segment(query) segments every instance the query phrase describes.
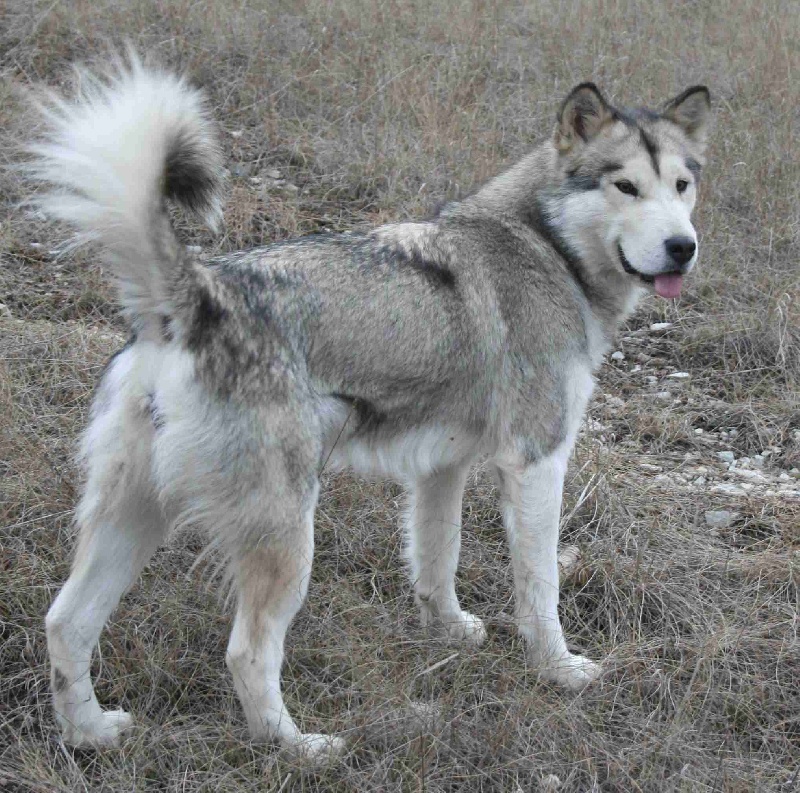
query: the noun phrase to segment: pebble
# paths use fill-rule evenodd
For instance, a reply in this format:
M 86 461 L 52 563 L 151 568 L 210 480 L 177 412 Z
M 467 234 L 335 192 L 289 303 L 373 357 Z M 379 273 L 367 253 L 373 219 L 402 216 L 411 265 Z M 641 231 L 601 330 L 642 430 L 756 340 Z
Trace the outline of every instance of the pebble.
M 672 394 L 668 391 L 662 391 L 655 394 L 656 398 L 662 400 L 666 400 L 671 398 Z
M 617 361 L 621 361 L 625 360 L 625 355 L 620 351 L 616 351 L 611 354 L 611 359 Z
M 668 322 L 662 322 L 658 323 L 654 323 L 650 325 L 650 331 L 660 331 L 665 330 L 672 327 L 672 323 Z
M 746 495 L 746 491 L 740 486 L 730 483 L 722 483 L 711 488 L 711 492 L 734 496 L 742 496 Z
M 740 518 L 740 513 L 726 510 L 705 511 L 705 524 L 713 528 L 728 528 L 732 523 Z
M 724 462 L 731 463 L 735 462 L 735 457 L 734 452 L 730 451 L 721 451 L 717 453 L 717 458 Z
M 688 379 L 691 375 L 687 372 L 675 372 L 667 375 L 668 378 L 677 379 Z
M 731 474 L 743 479 L 762 482 L 767 481 L 763 474 L 758 471 L 750 469 L 737 469 L 730 470 Z
M 252 164 L 248 163 L 236 163 L 231 166 L 231 172 L 233 176 L 238 177 L 245 177 L 249 176 L 252 170 Z
M 190 245 L 186 245 L 186 252 L 193 254 L 198 254 L 202 253 L 202 246 Z

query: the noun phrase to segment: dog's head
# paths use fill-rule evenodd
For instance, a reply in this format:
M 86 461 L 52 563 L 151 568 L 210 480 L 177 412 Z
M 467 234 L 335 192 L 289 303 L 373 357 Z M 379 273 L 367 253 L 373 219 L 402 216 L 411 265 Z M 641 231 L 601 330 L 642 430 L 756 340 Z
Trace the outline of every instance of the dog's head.
M 572 90 L 561 106 L 554 138 L 560 182 L 557 223 L 567 244 L 587 261 L 607 261 L 639 281 L 653 286 L 658 295 L 672 299 L 680 293 L 683 275 L 693 269 L 698 253 L 696 232 L 690 218 L 697 196 L 710 112 L 709 91 L 703 86 L 693 86 L 667 103 L 659 112 L 645 109 L 628 110 L 612 107 L 593 83 L 583 83 Z

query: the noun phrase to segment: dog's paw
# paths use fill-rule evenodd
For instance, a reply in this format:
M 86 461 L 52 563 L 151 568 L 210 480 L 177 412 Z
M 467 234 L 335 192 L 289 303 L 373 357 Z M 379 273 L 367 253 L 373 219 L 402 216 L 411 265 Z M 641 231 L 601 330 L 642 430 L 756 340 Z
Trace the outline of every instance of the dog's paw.
M 460 609 L 448 612 L 427 600 L 420 599 L 418 603 L 420 607 L 420 617 L 422 626 L 429 629 L 433 634 L 444 638 L 448 641 L 461 643 L 471 646 L 479 646 L 486 640 L 487 635 L 483 620 L 469 612 Z
M 133 725 L 133 719 L 128 712 L 122 710 L 102 711 L 99 716 L 90 721 L 84 721 L 80 725 L 66 722 L 66 719 L 58 719 L 62 726 L 62 735 L 65 743 L 76 748 L 90 748 L 101 749 L 118 747 L 123 736 Z
M 333 760 L 342 755 L 346 748 L 346 741 L 340 737 L 326 734 L 306 733 L 297 740 L 285 745 L 284 752 L 293 759 L 315 765 L 320 765 Z
M 450 641 L 463 643 L 472 646 L 477 647 L 484 643 L 487 637 L 486 629 L 482 620 L 478 617 L 466 611 L 462 611 L 459 618 L 446 622 L 441 622 L 441 627 L 447 637 Z
M 540 663 L 539 676 L 544 679 L 573 691 L 580 691 L 597 678 L 600 674 L 601 668 L 598 664 L 583 656 L 576 654 L 568 653 L 560 657 Z

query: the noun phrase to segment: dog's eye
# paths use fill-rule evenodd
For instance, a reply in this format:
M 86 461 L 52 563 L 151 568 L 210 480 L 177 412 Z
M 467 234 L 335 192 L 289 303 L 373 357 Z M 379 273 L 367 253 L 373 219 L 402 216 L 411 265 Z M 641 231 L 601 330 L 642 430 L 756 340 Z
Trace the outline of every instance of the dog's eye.
M 684 193 L 688 187 L 688 181 L 683 179 L 679 179 L 676 183 L 676 188 L 678 193 Z
M 634 197 L 639 195 L 639 191 L 630 181 L 626 180 L 622 180 L 614 183 L 617 188 L 624 194 L 634 196 Z

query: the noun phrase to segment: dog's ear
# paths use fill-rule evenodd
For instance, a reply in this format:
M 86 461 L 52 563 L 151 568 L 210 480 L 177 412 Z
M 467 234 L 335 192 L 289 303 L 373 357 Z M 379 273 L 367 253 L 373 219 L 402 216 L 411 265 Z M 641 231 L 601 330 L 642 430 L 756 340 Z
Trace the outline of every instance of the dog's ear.
M 563 154 L 568 152 L 576 145 L 587 143 L 599 133 L 602 128 L 614 119 L 613 110 L 594 83 L 586 82 L 575 87 L 565 99 L 558 113 L 555 135 L 555 143 L 559 152 Z
M 711 112 L 710 95 L 706 86 L 698 85 L 689 88 L 666 104 L 662 112 L 663 117 L 679 126 L 691 140 L 702 148 L 706 142 Z

